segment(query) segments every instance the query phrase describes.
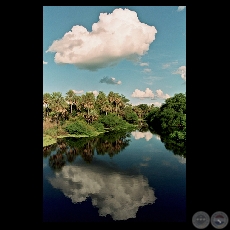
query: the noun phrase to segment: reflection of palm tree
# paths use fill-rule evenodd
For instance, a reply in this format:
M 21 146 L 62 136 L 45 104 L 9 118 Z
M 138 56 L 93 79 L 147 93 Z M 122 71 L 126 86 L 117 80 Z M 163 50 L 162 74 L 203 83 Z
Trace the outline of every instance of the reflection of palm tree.
M 98 141 L 96 147 L 97 152 L 99 155 L 103 155 L 107 153 L 111 157 L 118 153 L 129 145 L 129 139 L 127 139 L 128 134 L 118 133 L 108 133 L 107 135 L 103 135 Z
M 109 134 L 99 136 L 95 138 L 81 138 L 77 139 L 73 138 L 68 138 L 58 139 L 57 144 L 55 144 L 56 148 L 56 155 L 50 156 L 49 161 L 51 167 L 55 169 L 60 169 L 64 164 L 65 166 L 65 161 L 73 162 L 78 155 L 79 155 L 88 163 L 92 162 L 94 154 L 94 151 L 97 151 L 97 154 L 102 155 L 107 154 L 111 157 L 117 154 L 129 145 L 130 139 L 126 138 L 130 135 L 127 133 L 107 133 Z
M 43 147 L 43 157 L 45 157 L 45 158 L 51 154 L 51 152 L 55 150 L 56 148 L 56 143 L 48 146 Z
M 67 161 L 71 163 L 72 162 L 74 161 L 77 155 L 76 149 L 74 148 L 70 148 L 66 153 Z
M 60 170 L 65 164 L 64 156 L 60 153 L 50 156 L 49 160 L 49 164 L 52 169 Z

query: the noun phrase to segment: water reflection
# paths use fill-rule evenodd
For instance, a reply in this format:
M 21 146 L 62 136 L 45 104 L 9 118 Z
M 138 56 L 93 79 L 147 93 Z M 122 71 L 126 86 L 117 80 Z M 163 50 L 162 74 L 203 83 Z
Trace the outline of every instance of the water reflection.
M 148 141 L 153 137 L 153 135 L 150 131 L 142 132 L 138 131 L 134 131 L 130 133 L 134 136 L 135 139 L 145 138 L 147 142 Z
M 89 197 L 91 197 L 93 206 L 97 207 L 100 216 L 105 216 L 109 214 L 115 220 L 126 220 L 130 218 L 135 218 L 139 208 L 148 204 L 152 204 L 155 202 L 156 198 L 154 194 L 154 190 L 149 186 L 147 178 L 142 175 L 129 174 L 125 172 L 120 171 L 112 165 L 96 160 L 91 165 L 82 163 L 77 165 L 64 166 L 60 172 L 56 172 L 53 177 L 48 178 L 53 187 L 61 190 L 65 196 L 70 198 L 74 204 L 85 201 Z
M 183 158 L 186 158 L 186 140 L 179 140 L 175 141 L 174 139 L 170 138 L 169 132 L 156 133 L 158 132 L 152 128 L 151 127 L 150 132 L 158 136 L 162 143 L 164 143 L 166 149 L 171 151 L 176 155 L 183 156 Z
M 56 170 L 60 170 L 67 162 L 74 162 L 77 156 L 80 156 L 85 162 L 90 163 L 92 162 L 95 151 L 96 151 L 98 155 L 103 155 L 107 154 L 111 157 L 117 154 L 124 149 L 129 145 L 130 138 L 130 133 L 114 133 L 110 132 L 110 133 L 93 138 L 65 138 L 57 140 L 57 144 L 46 147 L 43 148 L 43 155 L 46 159 L 49 155 L 49 165 L 52 169 Z M 52 154 L 53 151 L 56 154 Z
M 43 154 L 46 164 L 42 166 L 49 172 L 47 178 L 52 187 L 61 191 L 69 199 L 75 204 L 79 204 L 87 200 L 91 200 L 93 207 L 97 208 L 100 216 L 105 216 L 109 215 L 115 220 L 126 220 L 131 218 L 135 218 L 140 207 L 150 204 L 153 204 L 156 200 L 154 190 L 151 186 L 155 186 L 155 181 L 149 181 L 143 174 L 149 172 L 148 179 L 151 175 L 155 175 L 161 169 L 155 161 L 151 161 L 153 152 L 157 153 L 158 151 L 163 154 L 158 146 L 152 143 L 163 142 L 166 148 L 173 151 L 175 156 L 181 164 L 186 163 L 185 152 L 185 143 L 175 143 L 166 136 L 160 135 L 148 130 L 141 132 L 141 130 L 127 133 L 108 133 L 92 138 L 68 138 L 58 139 L 57 143 L 43 148 Z M 117 166 L 113 157 L 121 152 L 130 144 L 130 140 L 144 138 L 148 143 L 149 148 L 144 148 L 146 153 L 150 152 L 152 153 L 142 156 L 143 162 L 140 162 L 140 158 L 135 162 L 131 156 L 130 161 L 132 166 L 136 164 L 141 166 L 141 170 L 131 167 L 131 171 L 124 171 L 118 167 L 123 158 L 117 157 L 120 161 Z M 161 161 L 163 166 L 162 173 L 162 178 L 164 175 L 164 170 L 177 170 L 178 164 L 174 167 L 175 160 L 171 158 L 164 159 L 164 156 Z M 167 196 L 162 199 L 162 195 L 157 195 L 159 198 L 158 202 L 162 203 L 167 201 Z M 106 155 L 110 157 L 105 160 L 101 155 Z M 47 168 L 48 164 L 52 170 L 50 172 Z M 157 183 L 158 189 L 158 193 L 162 194 L 159 190 L 159 183 Z M 159 154 L 159 159 L 161 159 L 161 154 Z M 130 159 L 126 157 L 125 160 Z

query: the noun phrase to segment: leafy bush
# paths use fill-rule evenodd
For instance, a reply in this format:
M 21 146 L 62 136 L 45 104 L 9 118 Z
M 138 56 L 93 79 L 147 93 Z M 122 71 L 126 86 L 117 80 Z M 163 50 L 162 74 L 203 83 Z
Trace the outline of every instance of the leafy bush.
M 104 132 L 104 125 L 101 123 L 97 121 L 96 121 L 92 123 L 92 125 L 95 129 L 96 130 L 99 132 Z
M 134 123 L 138 121 L 138 117 L 136 113 L 133 111 L 129 111 L 125 113 L 125 120 L 130 123 Z
M 124 120 L 120 117 L 119 118 L 116 114 L 112 113 L 109 113 L 111 114 L 106 115 L 102 117 L 101 117 L 99 121 L 104 125 L 104 127 L 111 131 L 115 131 L 123 129 L 127 129 L 128 128 L 133 127 L 133 126 Z
M 95 134 L 95 129 L 89 125 L 84 121 L 80 120 L 76 120 L 75 122 L 66 126 L 65 129 L 69 134 L 82 135 L 86 135 L 90 136 Z

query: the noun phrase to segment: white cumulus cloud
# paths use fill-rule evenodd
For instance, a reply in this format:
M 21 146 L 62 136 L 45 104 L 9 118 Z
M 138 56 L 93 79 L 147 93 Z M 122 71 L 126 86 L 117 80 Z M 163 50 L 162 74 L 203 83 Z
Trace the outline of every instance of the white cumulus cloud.
M 138 90 L 140 89 L 134 89 L 136 90 L 132 93 L 131 97 L 144 98 L 154 98 L 154 93 L 148 88 L 147 87 L 145 91 Z
M 92 25 L 92 32 L 87 31 L 85 27 L 78 25 L 73 26 L 71 30 L 65 34 L 60 40 L 55 40 L 46 52 L 54 52 L 55 56 L 54 59 L 56 63 L 64 63 L 73 64 L 79 68 L 94 71 L 98 69 L 113 65 L 124 59 L 132 60 L 135 57 L 144 55 L 149 49 L 150 44 L 155 40 L 155 35 L 157 31 L 155 27 L 146 24 L 139 21 L 137 13 L 128 9 L 117 8 L 111 13 L 100 13 L 99 17 L 99 21 Z
M 167 94 L 164 94 L 162 90 L 161 89 L 157 89 L 159 90 L 156 90 L 156 96 L 161 99 L 166 99 L 171 97 Z
M 182 79 L 185 81 L 186 81 L 186 66 L 182 66 L 180 67 L 174 72 L 172 73 L 175 74 L 180 74 Z

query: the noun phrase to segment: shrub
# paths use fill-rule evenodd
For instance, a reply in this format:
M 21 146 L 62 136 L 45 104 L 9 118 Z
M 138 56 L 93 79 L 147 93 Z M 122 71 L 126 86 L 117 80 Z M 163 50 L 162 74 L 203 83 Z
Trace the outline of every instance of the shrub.
M 69 134 L 82 135 L 86 135 L 90 136 L 94 134 L 95 134 L 95 129 L 89 125 L 84 121 L 80 120 L 76 120 L 75 122 L 66 126 L 65 129 Z
M 104 132 L 104 125 L 101 123 L 97 121 L 96 121 L 92 123 L 92 125 L 95 129 L 96 130 L 99 132 Z
M 113 113 L 109 113 L 111 114 L 106 115 L 102 117 L 101 116 L 100 122 L 103 124 L 105 128 L 109 129 L 110 131 L 115 130 L 115 131 L 125 129 L 132 127 L 133 127 L 133 126 L 124 120 L 120 117 L 119 117 L 115 114 Z

